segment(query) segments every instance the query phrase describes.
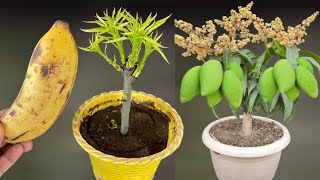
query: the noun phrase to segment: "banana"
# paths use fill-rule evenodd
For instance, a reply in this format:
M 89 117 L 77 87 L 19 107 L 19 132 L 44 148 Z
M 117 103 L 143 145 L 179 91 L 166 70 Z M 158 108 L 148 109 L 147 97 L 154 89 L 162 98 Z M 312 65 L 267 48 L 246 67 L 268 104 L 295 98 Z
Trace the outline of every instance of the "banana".
M 54 123 L 64 108 L 71 92 L 76 76 L 78 65 L 78 54 L 76 44 L 70 31 L 68 23 L 58 20 L 53 25 L 49 31 L 40 39 L 35 48 L 31 57 L 23 84 L 15 100 L 4 116 L 0 119 L 4 129 L 5 136 L 4 140 L 9 143 L 16 143 L 31 140 L 40 136 L 48 130 Z

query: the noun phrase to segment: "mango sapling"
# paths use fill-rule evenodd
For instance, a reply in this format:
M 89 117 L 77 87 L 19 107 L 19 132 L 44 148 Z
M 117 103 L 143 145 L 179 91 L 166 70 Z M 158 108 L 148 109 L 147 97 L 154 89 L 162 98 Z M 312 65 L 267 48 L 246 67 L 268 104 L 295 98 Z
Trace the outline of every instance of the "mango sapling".
M 163 25 L 170 16 L 164 18 L 159 20 L 156 20 L 157 15 L 150 14 L 144 22 L 139 15 L 135 16 L 131 15 L 126 9 L 120 9 L 116 12 L 115 8 L 110 15 L 107 10 L 102 17 L 96 14 L 96 19 L 92 21 L 85 21 L 86 23 L 98 25 L 96 27 L 89 29 L 83 29 L 84 32 L 92 33 L 92 38 L 90 41 L 90 46 L 86 48 L 79 48 L 85 51 L 97 53 L 119 72 L 121 72 L 123 79 L 123 92 L 121 114 L 121 120 L 120 131 L 122 135 L 126 135 L 128 133 L 129 125 L 129 117 L 131 102 L 132 85 L 136 79 L 137 79 L 145 65 L 147 59 L 153 51 L 158 52 L 168 63 L 168 61 L 165 55 L 162 51 L 164 47 L 158 42 L 163 34 L 157 34 L 156 29 Z M 118 52 L 118 58 L 115 54 L 113 58 L 107 51 L 108 44 L 114 46 Z M 128 41 L 131 45 L 131 52 L 126 55 L 124 43 Z M 144 51 L 140 50 L 144 49 Z

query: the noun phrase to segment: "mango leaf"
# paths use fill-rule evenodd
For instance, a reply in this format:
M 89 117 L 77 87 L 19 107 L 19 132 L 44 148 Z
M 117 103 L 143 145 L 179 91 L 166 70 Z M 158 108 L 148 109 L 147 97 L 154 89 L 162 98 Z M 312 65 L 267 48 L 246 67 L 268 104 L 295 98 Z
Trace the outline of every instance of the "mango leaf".
M 248 96 L 250 94 L 253 89 L 257 86 L 257 79 L 251 79 L 253 80 L 249 81 Z
M 277 93 L 271 102 L 269 112 L 272 112 L 275 107 L 276 106 L 280 95 L 280 91 L 277 91 Z
M 221 58 L 219 56 L 211 55 L 211 57 L 210 55 L 208 59 L 211 60 L 219 60 Z
M 146 42 L 152 44 L 153 46 L 153 47 L 166 48 L 163 46 L 159 43 L 153 39 L 149 37 L 142 37 Z
M 153 31 L 162 25 L 168 20 L 166 19 L 169 19 L 171 15 L 168 16 L 157 21 L 156 21 L 149 26 L 145 29 L 148 35 L 149 34 L 153 32 Z
M 273 110 L 267 114 L 267 117 L 270 117 L 279 112 L 283 109 L 283 107 L 282 103 L 277 103 Z
M 319 63 L 320 63 L 320 56 L 312 52 L 304 50 L 300 50 L 299 52 L 300 56 L 305 55 L 313 58 L 314 59 Z
M 256 86 L 252 92 L 250 96 L 248 108 L 248 110 L 251 114 L 253 108 L 256 101 L 256 99 L 259 93 L 259 86 Z
M 285 46 L 284 46 L 280 44 L 276 41 L 273 41 L 272 46 L 273 49 L 275 53 L 281 57 L 281 58 L 285 58 L 286 56 L 286 50 Z
M 212 112 L 217 119 L 220 119 L 215 110 L 213 106 L 212 111 Z
M 238 53 L 243 57 L 252 65 L 253 65 L 257 57 L 256 56 L 253 52 L 247 49 L 240 49 Z
M 243 88 L 243 95 L 245 96 L 247 88 L 247 69 L 245 65 L 243 68 L 243 78 L 242 82 Z
M 89 33 L 98 33 L 99 31 L 99 33 L 103 31 L 110 29 L 108 28 L 96 27 L 98 28 L 84 29 L 80 29 L 81 31 Z
M 129 38 L 125 37 L 121 37 L 114 39 L 104 42 L 108 44 L 109 43 L 121 42 L 122 41 L 129 40 Z
M 230 59 L 230 61 L 235 61 L 236 63 L 240 65 L 241 63 L 241 58 L 238 56 L 231 56 Z
M 269 111 L 269 107 L 267 103 L 263 103 L 262 101 L 262 106 L 265 113 L 267 114 L 271 111 Z
M 299 56 L 299 52 L 297 46 L 294 46 L 290 47 L 286 47 L 286 56 L 287 60 L 289 60 L 295 69 L 296 66 L 297 68 L 297 59 Z
M 263 104 L 258 102 L 258 103 L 255 104 L 252 110 L 252 112 L 253 114 L 259 112 L 261 109 L 262 106 L 263 108 Z
M 296 106 L 297 105 L 293 104 L 293 108 L 291 113 L 287 122 L 291 122 L 293 119 L 295 112 Z
M 240 114 L 239 110 L 232 107 L 233 106 L 229 104 L 231 110 L 234 116 L 237 116 L 235 117 L 240 118 Z
M 320 65 L 314 58 L 310 57 L 302 57 L 309 60 L 311 64 L 312 63 L 318 70 L 319 74 L 320 74 Z M 320 60 L 319 61 L 320 63 Z
M 282 98 L 284 105 L 284 120 L 287 121 L 289 119 L 293 109 L 293 102 L 290 101 L 285 93 L 281 93 Z
M 229 49 L 225 48 L 223 51 L 223 60 L 224 70 L 227 70 L 228 69 L 228 65 L 230 58 L 230 54 Z
M 157 48 L 155 48 L 155 49 L 162 57 L 169 65 L 170 63 L 167 58 L 165 54 L 163 53 L 161 49 Z
M 266 50 L 261 54 L 263 55 L 259 56 L 255 64 L 254 68 L 251 73 L 253 73 L 253 77 L 258 78 L 260 76 L 261 68 L 264 62 L 271 58 L 272 56 L 269 55 Z

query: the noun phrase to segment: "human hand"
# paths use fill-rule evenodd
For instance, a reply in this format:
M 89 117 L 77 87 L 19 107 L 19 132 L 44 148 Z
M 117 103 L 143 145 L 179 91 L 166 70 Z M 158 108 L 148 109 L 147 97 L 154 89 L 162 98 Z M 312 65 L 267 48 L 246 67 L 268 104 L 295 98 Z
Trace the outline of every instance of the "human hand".
M 32 149 L 33 146 L 32 141 L 30 141 L 14 144 L 9 144 L 3 141 L 4 137 L 4 131 L 2 126 L 0 122 L 0 177 L 20 158 L 23 153 L 28 152 Z M 6 109 L 1 111 L 0 112 L 0 117 L 2 117 L 5 113 L 7 111 Z

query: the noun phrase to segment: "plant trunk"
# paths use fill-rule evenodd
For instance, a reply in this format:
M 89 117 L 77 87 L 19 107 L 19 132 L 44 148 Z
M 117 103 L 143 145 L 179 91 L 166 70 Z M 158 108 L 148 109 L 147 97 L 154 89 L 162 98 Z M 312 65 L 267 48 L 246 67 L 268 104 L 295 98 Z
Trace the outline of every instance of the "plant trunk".
M 250 113 L 244 113 L 243 116 L 242 131 L 245 136 L 248 136 L 252 134 L 252 117 Z
M 121 118 L 121 124 L 120 131 L 121 135 L 127 135 L 129 127 L 129 117 L 131 105 L 131 101 L 132 83 L 134 82 L 135 78 L 132 77 L 132 70 L 124 69 L 123 70 L 122 74 L 124 79 L 123 84 L 123 95 L 122 99 Z

